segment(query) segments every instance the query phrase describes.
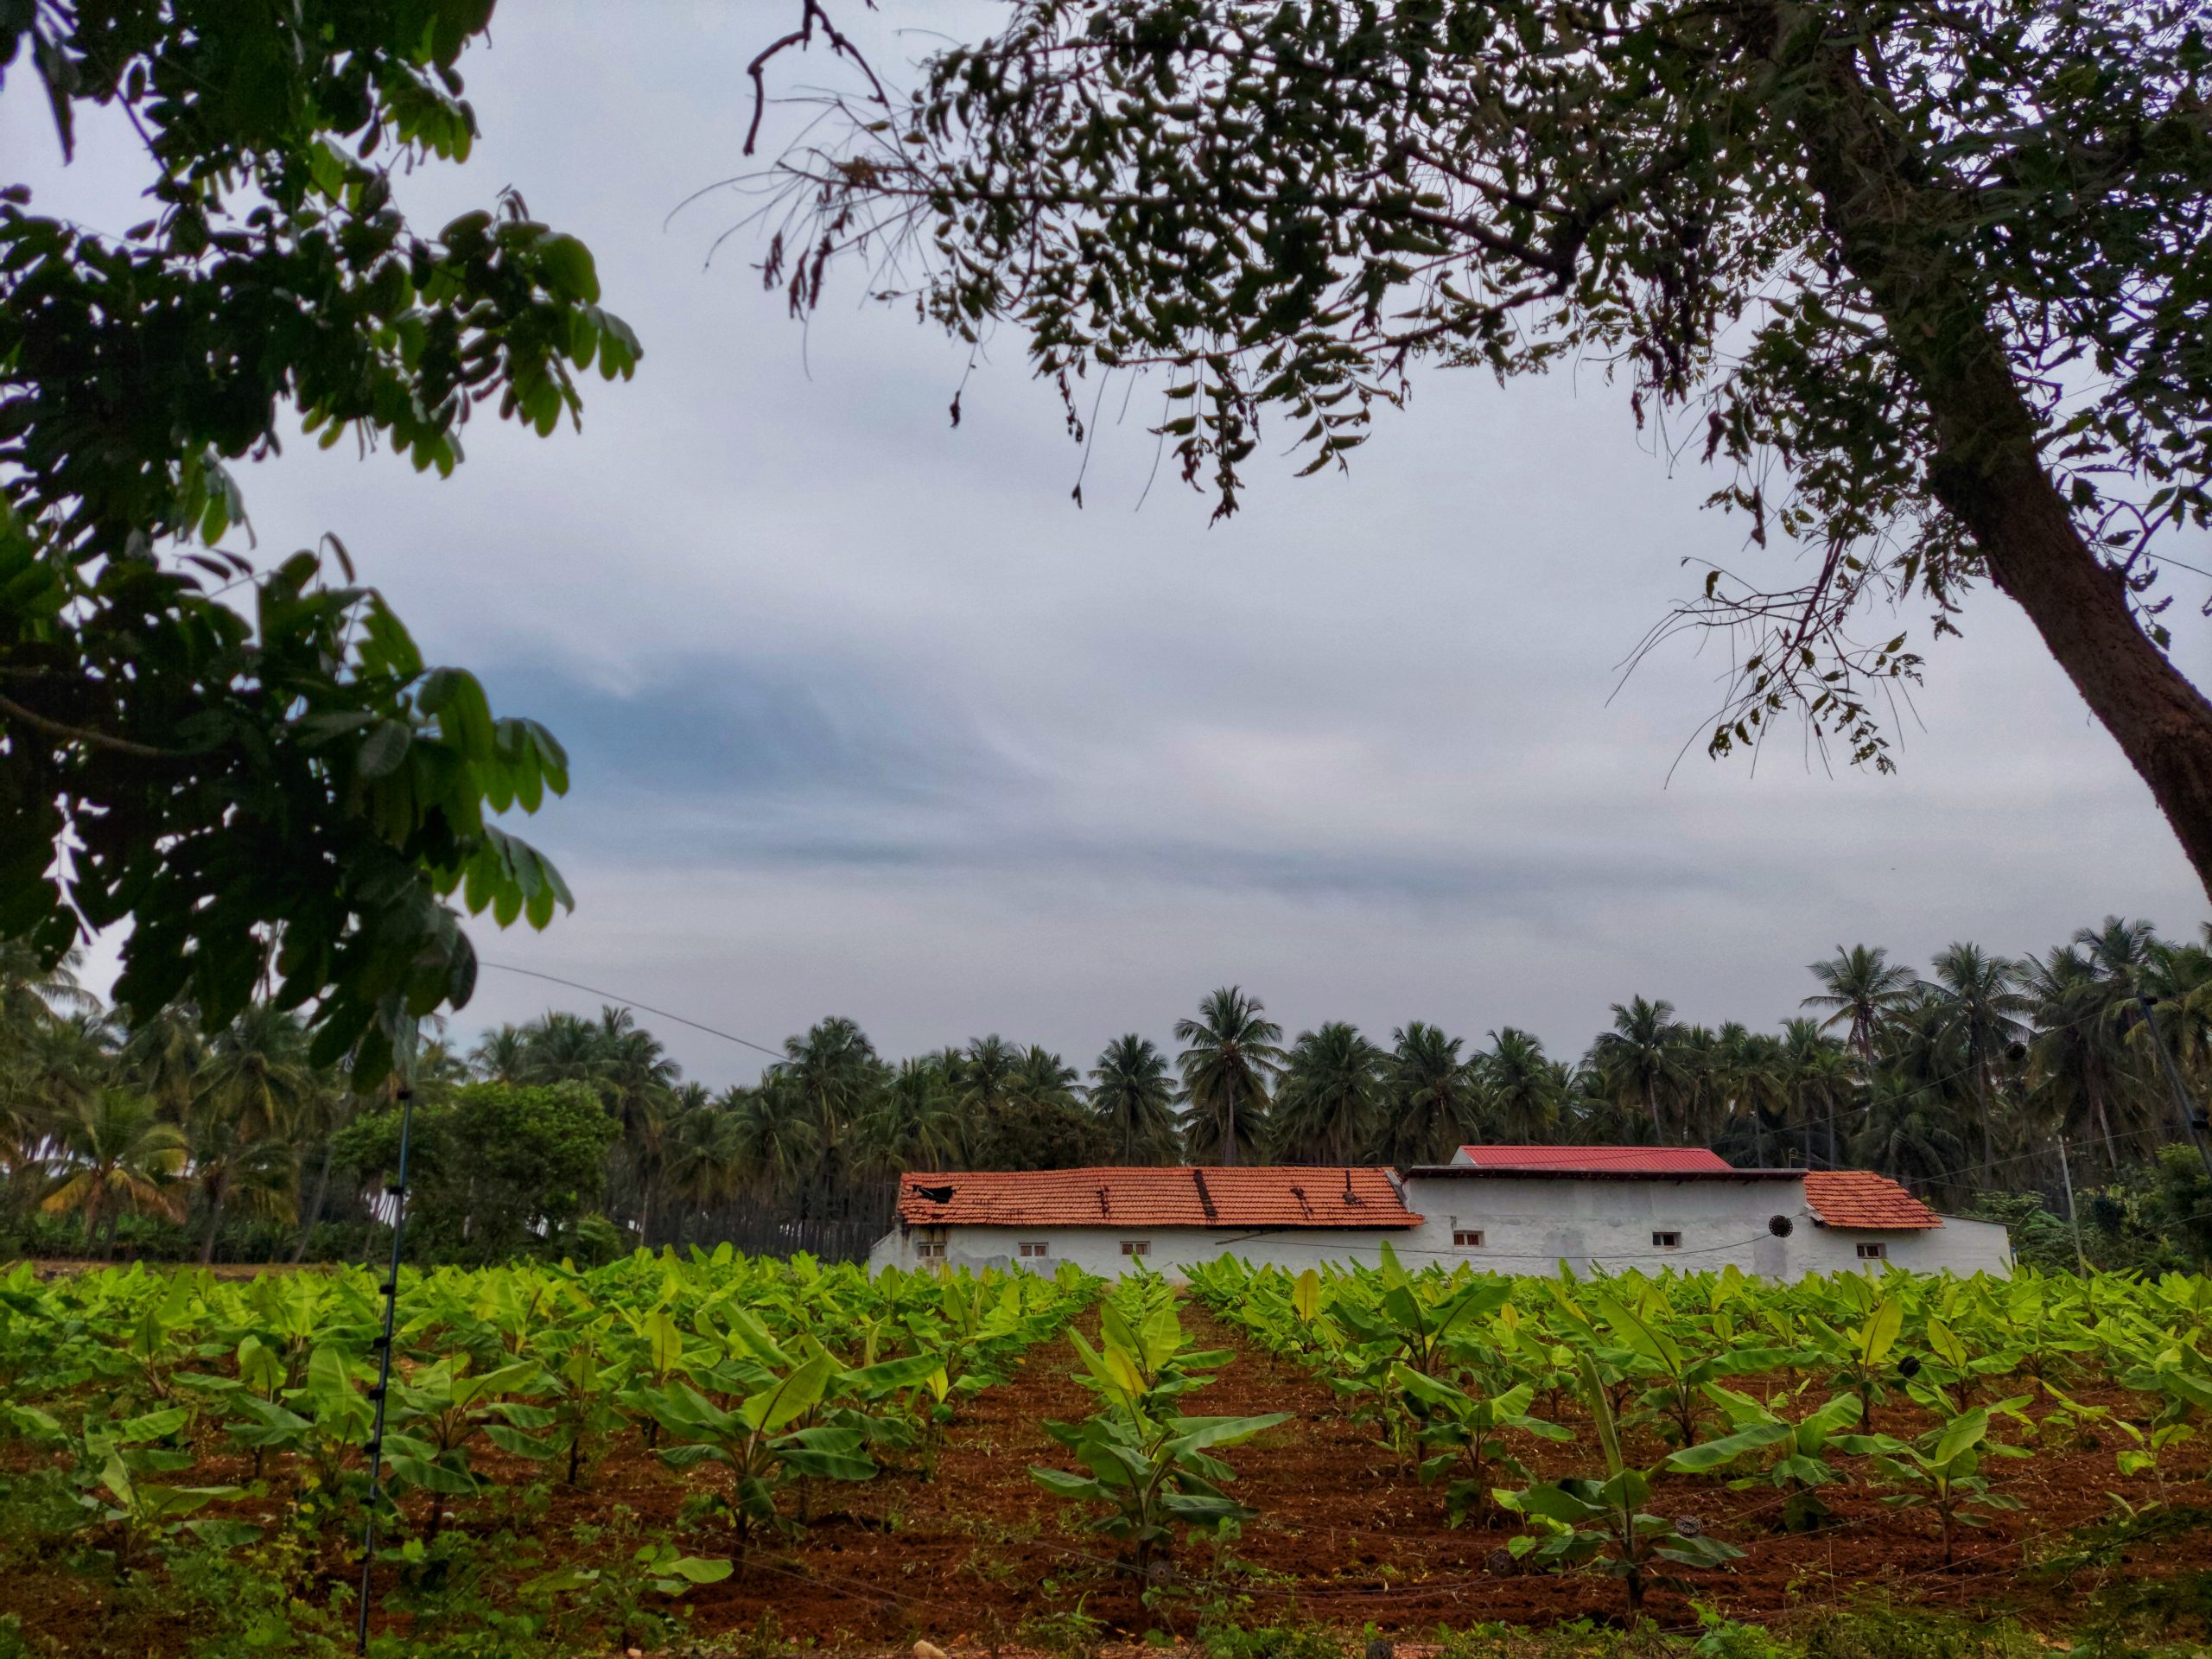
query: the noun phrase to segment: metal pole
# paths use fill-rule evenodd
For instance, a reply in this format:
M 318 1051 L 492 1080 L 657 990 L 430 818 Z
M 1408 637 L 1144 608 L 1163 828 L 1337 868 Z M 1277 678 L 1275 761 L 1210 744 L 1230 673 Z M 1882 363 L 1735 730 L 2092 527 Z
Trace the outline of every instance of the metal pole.
M 2067 1216 L 2077 1257 L 2077 1266 L 2085 1278 L 2088 1275 L 2089 1270 L 2082 1244 L 2075 1206 L 2075 1194 L 2070 1178 L 2066 1138 L 2061 1135 L 2057 1142 L 2067 1210 Z
M 2212 1148 L 2209 1148 L 2201 1130 L 2196 1104 L 2190 1095 L 2173 1057 L 2158 1027 L 2150 998 L 2139 988 L 2135 995 L 2157 1049 L 2187 1133 L 2200 1156 L 2209 1178 L 2212 1178 Z
M 370 1479 L 357 1624 L 356 1653 L 366 1654 L 371 1605 L 371 1579 L 377 1540 L 378 1505 L 381 1492 L 381 1465 L 391 1363 L 396 1308 L 407 1199 L 407 1174 L 413 1090 L 404 1084 L 396 1091 L 401 1105 L 401 1128 L 395 1180 L 388 1190 L 396 1201 L 389 1274 L 380 1291 L 385 1302 L 381 1336 L 376 1340 L 379 1353 L 378 1381 L 373 1392 L 374 1421 L 372 1437 L 365 1448 Z

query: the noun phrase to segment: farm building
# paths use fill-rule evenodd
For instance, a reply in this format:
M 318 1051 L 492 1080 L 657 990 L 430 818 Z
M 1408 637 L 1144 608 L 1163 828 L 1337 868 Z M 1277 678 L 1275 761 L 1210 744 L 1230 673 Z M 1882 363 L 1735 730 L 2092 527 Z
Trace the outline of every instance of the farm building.
M 1062 1260 L 1108 1277 L 1138 1265 L 1173 1276 L 1185 1266 L 1228 1254 L 1297 1270 L 1325 1262 L 1374 1264 L 1385 1239 L 1408 1266 L 1440 1260 L 1516 1273 L 1549 1273 L 1562 1261 L 1575 1270 L 1738 1268 L 1774 1280 L 1851 1268 L 2008 1273 L 2010 1244 L 2001 1225 L 1939 1217 L 1886 1178 L 1866 1172 L 1736 1168 L 1702 1148 L 1465 1147 L 1450 1164 L 1395 1172 L 1375 1166 L 1090 1167 L 1051 1171 L 908 1173 L 901 1182 L 896 1227 L 871 1250 L 871 1267 L 1020 1264 L 1048 1273 Z
M 2009 1274 L 2012 1261 L 2008 1236 L 1999 1224 L 1939 1216 L 1890 1179 L 1870 1172 L 1735 1167 L 1703 1148 L 1469 1146 L 1449 1164 L 1409 1169 L 1401 1183 L 1406 1204 L 1424 1215 L 1420 1245 L 1505 1271 L 1544 1271 L 1562 1259 L 1573 1267 L 1717 1268 L 1726 1264 L 1777 1281 L 1884 1263 L 1916 1271 Z
M 1419 1230 L 1423 1218 L 1408 1209 L 1389 1170 L 1374 1167 L 1275 1166 L 1179 1166 L 907 1174 L 901 1183 L 896 1228 L 871 1251 L 870 1267 L 1019 1263 L 1050 1273 L 1063 1260 L 1110 1278 L 1136 1264 L 1174 1277 L 1182 1267 L 1229 1254 L 1305 1267 L 1325 1261 L 1374 1262 L 1383 1238 L 1403 1242 Z

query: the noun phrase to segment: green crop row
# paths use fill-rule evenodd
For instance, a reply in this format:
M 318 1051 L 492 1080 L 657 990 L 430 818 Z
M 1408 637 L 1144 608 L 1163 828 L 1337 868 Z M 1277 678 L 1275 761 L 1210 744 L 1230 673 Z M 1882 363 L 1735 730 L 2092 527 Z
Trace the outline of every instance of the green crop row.
M 1255 1344 L 1308 1364 L 1426 1483 L 1440 1484 L 1453 1522 L 1520 1528 L 1509 1552 L 1531 1567 L 1599 1560 L 1624 1580 L 1631 1618 L 1669 1564 L 1716 1567 L 1741 1554 L 1690 1519 L 1668 1520 L 1653 1507 L 1662 1483 L 1687 1491 L 1720 1479 L 1738 1491 L 1769 1490 L 1778 1525 L 1809 1530 L 1832 1519 L 1822 1490 L 1854 1483 L 1895 1506 L 1930 1511 L 1948 1564 L 1957 1532 L 2018 1503 L 1990 1478 L 1993 1460 L 2031 1458 L 2045 1449 L 2111 1446 L 2117 1474 L 2163 1490 L 2186 1475 L 2177 1459 L 2212 1409 L 2211 1281 L 2179 1274 L 2154 1280 L 1836 1275 L 1777 1287 L 1738 1273 L 1512 1279 L 1438 1267 L 1408 1272 L 1386 1249 L 1379 1268 L 1287 1271 L 1227 1259 L 1191 1272 L 1192 1293 Z M 1541 1479 L 1530 1466 L 1548 1442 L 1549 1466 L 1580 1462 L 1576 1471 Z
M 728 1522 L 736 1546 L 756 1529 L 792 1525 L 785 1490 L 816 1480 L 866 1481 L 887 1464 L 929 1468 L 962 1401 L 1003 1377 L 1023 1351 L 1051 1337 L 1096 1296 L 1099 1282 L 1067 1266 L 1057 1275 L 885 1273 L 739 1257 L 724 1247 L 710 1255 L 642 1254 L 591 1271 L 535 1265 L 400 1275 L 380 1476 L 385 1528 L 423 1546 L 435 1541 L 449 1508 L 516 1481 L 587 1485 L 605 1458 L 627 1446 L 702 1473 L 696 1504 Z M 126 1572 L 156 1539 L 187 1529 L 217 1548 L 245 1543 L 273 1524 L 328 1542 L 363 1522 L 383 1337 L 379 1284 L 366 1272 L 271 1275 L 238 1284 L 200 1272 L 99 1271 L 42 1283 L 24 1266 L 0 1279 L 0 1436 L 67 1465 L 100 1544 Z M 675 1590 L 729 1568 L 686 1557 L 656 1563 L 658 1581 Z M 226 1484 L 174 1484 L 174 1477 L 216 1459 L 238 1471 Z

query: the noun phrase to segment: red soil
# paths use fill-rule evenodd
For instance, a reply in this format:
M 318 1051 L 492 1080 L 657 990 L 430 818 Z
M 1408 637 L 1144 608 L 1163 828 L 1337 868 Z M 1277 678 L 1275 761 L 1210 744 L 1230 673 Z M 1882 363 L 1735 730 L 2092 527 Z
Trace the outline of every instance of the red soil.
M 1186 1306 L 1184 1323 L 1201 1344 L 1237 1347 L 1240 1357 L 1186 1406 L 1207 1415 L 1291 1412 L 1294 1421 L 1225 1455 L 1239 1473 L 1232 1491 L 1261 1512 L 1236 1539 L 1180 1550 L 1174 1578 L 1150 1597 L 1076 1510 L 1046 1494 L 1027 1473 L 1032 1463 L 1070 1466 L 1040 1423 L 1087 1415 L 1092 1397 L 1074 1381 L 1065 1341 L 1035 1351 L 1009 1381 L 965 1403 L 931 1475 L 890 1471 L 862 1486 L 816 1486 L 810 1524 L 788 1539 L 756 1540 L 731 1578 L 686 1597 L 694 1636 L 752 1630 L 771 1618 L 785 1637 L 834 1648 L 887 1646 L 925 1637 L 941 1646 L 1035 1646 L 1035 1620 L 1081 1609 L 1119 1632 L 1189 1631 L 1202 1616 L 1257 1623 L 1308 1619 L 1406 1632 L 1491 1620 L 1537 1624 L 1619 1614 L 1621 1586 L 1597 1573 L 1542 1574 L 1514 1571 L 1502 1548 L 1510 1532 L 1446 1526 L 1441 1487 L 1423 1487 L 1319 1379 L 1297 1364 L 1249 1348 L 1199 1308 Z M 1868 1595 L 2063 1621 L 2058 1589 L 2015 1580 L 2027 1547 L 2111 1515 L 2110 1491 L 2151 1496 L 2115 1475 L 2113 1445 L 2039 1450 L 2034 1459 L 1989 1463 L 1987 1472 L 2024 1506 L 1961 1537 L 1955 1565 L 1946 1568 L 1930 1512 L 1895 1509 L 1844 1484 L 1825 1489 L 1837 1522 L 1809 1535 L 1775 1531 L 1780 1496 L 1769 1489 L 1735 1493 L 1717 1479 L 1667 1478 L 1654 1507 L 1690 1516 L 1749 1554 L 1728 1570 L 1688 1574 L 1696 1600 L 1751 1621 Z M 677 1532 L 683 1500 L 721 1477 L 712 1464 L 680 1475 L 629 1440 L 576 1491 L 557 1487 L 537 1534 L 555 1557 L 577 1555 L 570 1529 L 628 1508 L 646 1537 L 668 1533 L 691 1554 L 728 1554 L 733 1540 L 714 1525 Z M 29 1633 L 73 1646 L 99 1618 L 100 1590 L 52 1561 L 0 1575 L 0 1610 L 21 1615 Z M 2197 1533 L 2147 1552 L 2126 1570 L 2139 1576 L 2212 1569 L 2212 1534 Z M 1570 1443 L 1516 1446 L 1544 1475 L 1590 1471 L 1588 1448 Z M 1658 1590 L 1649 1605 L 1662 1624 L 1694 1622 L 1681 1592 Z M 193 1480 L 244 1480 L 251 1469 L 234 1456 L 210 1455 Z M 174 1651 L 181 1643 L 140 1626 L 130 1633 L 142 1652 Z M 1901 1434 L 1925 1426 L 1891 1407 L 1879 1427 Z M 486 1472 L 527 1481 L 530 1469 L 493 1457 Z M 2089 1390 L 2141 1421 L 2144 1402 Z M 1654 1440 L 1630 1454 L 1654 1462 L 1664 1449 Z M 465 1506 L 454 1526 L 479 1522 Z

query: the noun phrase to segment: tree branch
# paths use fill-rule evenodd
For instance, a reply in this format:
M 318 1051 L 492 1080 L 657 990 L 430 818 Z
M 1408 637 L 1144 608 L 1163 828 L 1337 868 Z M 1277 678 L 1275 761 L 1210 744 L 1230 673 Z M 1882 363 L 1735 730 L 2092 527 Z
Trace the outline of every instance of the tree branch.
M 163 760 L 188 759 L 185 752 L 164 749 L 53 721 L 22 706 L 4 696 L 0 696 L 0 713 L 29 727 L 64 741 L 78 741 L 137 758 Z

